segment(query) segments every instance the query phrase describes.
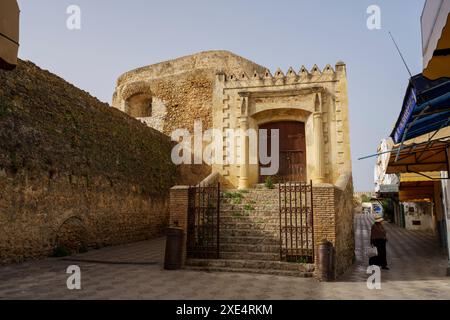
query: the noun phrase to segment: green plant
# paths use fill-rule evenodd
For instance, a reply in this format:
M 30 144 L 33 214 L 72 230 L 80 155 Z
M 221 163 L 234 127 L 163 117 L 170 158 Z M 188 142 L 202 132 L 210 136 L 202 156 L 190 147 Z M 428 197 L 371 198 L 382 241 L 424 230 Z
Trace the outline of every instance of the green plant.
M 232 217 L 242 217 L 242 214 L 239 212 L 233 212 L 232 215 Z
M 239 192 L 225 192 L 224 195 L 225 198 L 230 199 L 233 204 L 241 204 L 242 202 L 243 195 Z
M 252 211 L 256 209 L 250 204 L 245 204 L 244 209 L 248 211 Z
M 80 253 L 84 253 L 88 252 L 88 248 L 85 243 L 82 243 L 79 247 L 78 252 Z
M 265 184 L 264 182 L 266 188 L 269 189 L 274 189 L 274 187 L 275 187 L 273 182 L 272 177 L 268 176 L 267 178 L 266 176 L 265 182 Z
M 1 97 L 0 98 L 0 117 L 6 116 L 6 115 L 10 114 L 11 111 L 5 98 Z
M 237 197 L 232 199 L 232 203 L 238 205 L 236 204 L 241 204 L 242 202 L 242 198 Z
M 288 257 L 288 262 L 301 264 L 305 264 L 310 263 L 310 259 L 308 257 L 304 256 L 290 256 L 292 257 Z
M 65 257 L 70 255 L 70 251 L 63 245 L 59 245 L 54 248 L 52 256 L 55 257 Z

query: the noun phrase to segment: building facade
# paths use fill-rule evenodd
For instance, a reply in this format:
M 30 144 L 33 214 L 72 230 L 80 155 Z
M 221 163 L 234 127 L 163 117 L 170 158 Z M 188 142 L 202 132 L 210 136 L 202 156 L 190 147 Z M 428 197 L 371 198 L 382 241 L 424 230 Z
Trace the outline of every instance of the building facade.
M 218 130 L 224 139 L 223 154 L 232 153 L 241 161 L 215 161 L 205 172 L 218 172 L 230 188 L 247 189 L 265 181 L 261 173 L 262 159 L 251 160 L 255 153 L 259 155 L 260 139 L 250 142 L 250 135 L 239 134 L 227 145 L 225 140 L 230 129 L 245 133 L 254 129 L 259 135 L 261 129 L 278 129 L 280 137 L 278 177 L 284 180 L 300 180 L 334 184 L 342 174 L 351 173 L 346 65 L 339 61 L 334 68 L 328 65 L 321 71 L 316 65 L 309 71 L 303 66 L 297 73 L 292 67 L 285 73 L 279 69 L 273 75 L 264 67 L 226 51 L 210 51 L 161 63 L 129 72 L 120 77 L 113 99 L 113 106 L 141 120 L 150 126 L 169 135 L 176 129 L 187 129 L 192 134 L 195 120 L 202 120 L 203 130 L 212 129 Z
M 172 137 L 185 157 L 194 163 L 180 165 L 182 184 L 172 187 L 170 199 L 170 225 L 185 230 L 184 260 L 186 264 L 211 270 L 233 270 L 237 268 L 255 268 L 257 273 L 265 269 L 278 268 L 277 274 L 285 274 L 288 269 L 300 276 L 309 276 L 318 269 L 319 245 L 325 241 L 333 246 L 329 274 L 342 274 L 354 262 L 353 188 L 349 133 L 346 65 L 340 61 L 333 67 L 327 64 L 322 71 L 316 64 L 309 70 L 302 66 L 298 71 L 291 68 L 285 73 L 279 69 L 273 74 L 265 67 L 226 51 L 208 51 L 130 71 L 120 77 L 113 97 L 113 106 Z M 198 141 L 197 130 L 203 133 L 209 132 L 214 142 L 211 162 L 206 161 L 203 153 L 210 145 L 203 138 Z M 194 253 L 203 250 L 214 253 L 214 257 L 222 261 L 196 260 Z M 205 222 L 197 225 L 195 221 L 201 221 L 206 207 L 209 215 L 206 224 L 208 235 L 195 239 L 205 228 Z M 196 198 L 196 194 L 204 194 L 216 187 L 219 191 L 210 197 Z M 211 240 L 222 239 L 211 246 L 205 245 L 205 238 Z M 301 265 L 289 264 L 287 260 L 304 261 Z M 181 140 L 174 132 L 183 132 Z M 280 207 L 284 196 L 285 211 Z M 300 221 L 300 225 L 293 226 L 294 221 Z

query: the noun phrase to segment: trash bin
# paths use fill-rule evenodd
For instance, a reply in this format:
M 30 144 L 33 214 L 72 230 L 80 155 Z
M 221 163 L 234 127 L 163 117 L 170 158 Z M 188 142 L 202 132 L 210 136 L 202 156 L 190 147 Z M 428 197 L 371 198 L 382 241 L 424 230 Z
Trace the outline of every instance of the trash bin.
M 168 228 L 167 233 L 166 245 L 165 256 L 164 269 L 169 270 L 176 270 L 181 269 L 182 265 L 182 254 L 183 238 L 184 234 L 183 229 L 174 227 Z
M 320 243 L 319 248 L 318 256 L 319 262 L 318 264 L 319 268 L 319 276 L 320 280 L 325 281 L 329 281 L 333 279 L 333 244 L 326 240 L 324 240 Z

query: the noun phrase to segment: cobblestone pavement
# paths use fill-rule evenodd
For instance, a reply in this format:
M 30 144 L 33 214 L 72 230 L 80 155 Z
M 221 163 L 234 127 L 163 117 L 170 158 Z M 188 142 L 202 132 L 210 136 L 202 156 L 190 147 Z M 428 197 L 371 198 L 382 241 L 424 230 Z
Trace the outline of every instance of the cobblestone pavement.
M 222 299 L 226 300 L 245 299 L 450 299 L 450 278 L 445 277 L 447 260 L 444 253 L 439 249 L 433 236 L 424 233 L 408 231 L 392 225 L 387 225 L 388 237 L 388 258 L 391 270 L 382 272 L 382 290 L 367 290 L 366 280 L 367 258 L 365 254 L 368 243 L 371 218 L 359 214 L 355 220 L 357 248 L 357 263 L 349 272 L 333 283 L 321 283 L 311 279 L 263 275 L 232 273 L 212 273 L 183 270 L 179 271 L 164 271 L 162 267 L 164 244 L 164 239 L 160 239 L 98 250 L 65 259 L 57 258 L 50 258 L 40 261 L 0 267 L 0 299 Z M 78 265 L 81 269 L 82 290 L 69 291 L 66 286 L 67 275 L 66 268 L 70 265 Z

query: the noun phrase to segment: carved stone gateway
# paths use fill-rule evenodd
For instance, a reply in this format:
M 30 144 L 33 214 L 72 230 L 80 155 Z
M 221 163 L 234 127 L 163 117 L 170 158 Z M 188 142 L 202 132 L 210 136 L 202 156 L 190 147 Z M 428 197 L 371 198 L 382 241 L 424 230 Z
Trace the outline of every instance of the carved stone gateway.
M 341 62 L 336 65 L 336 71 L 328 64 L 322 72 L 315 65 L 309 73 L 303 66 L 298 74 L 291 67 L 285 75 L 279 68 L 273 76 L 268 69 L 262 74 L 255 71 L 250 78 L 245 72 L 236 75 L 219 73 L 216 77 L 214 92 L 213 116 L 213 127 L 225 132 L 228 128 L 253 129 L 280 129 L 281 147 L 286 150 L 280 150 L 280 175 L 289 180 L 309 181 L 311 179 L 316 183 L 334 183 L 340 175 L 351 170 L 348 118 L 346 69 L 345 64 Z M 260 164 L 252 164 L 248 162 L 248 138 L 244 138 L 238 148 L 246 162 L 242 164 L 225 164 L 213 166 L 213 170 L 226 177 L 231 184 L 241 189 L 249 188 L 262 180 L 260 173 Z M 292 145 L 293 149 L 289 151 L 289 138 L 304 135 L 304 147 Z M 286 127 L 295 122 L 302 124 L 296 132 Z M 298 170 L 302 171 L 295 176 L 293 172 L 287 174 L 285 170 Z M 302 168 L 301 162 L 304 157 L 304 163 Z
M 285 73 L 279 69 L 273 74 L 262 66 L 226 51 L 208 51 L 130 71 L 120 77 L 113 98 L 113 106 L 133 116 L 132 110 L 144 110 L 151 103 L 151 111 L 146 118 L 138 117 L 148 125 L 170 135 L 175 129 L 184 129 L 193 134 L 194 121 L 202 120 L 203 130 L 214 129 L 221 134 L 223 153 L 223 160 L 196 172 L 195 165 L 189 165 L 187 170 L 180 170 L 183 182 L 172 188 L 170 198 L 170 225 L 182 227 L 186 234 L 184 260 L 190 266 L 214 270 L 249 270 L 260 273 L 265 269 L 269 272 L 310 276 L 318 263 L 317 246 L 325 239 L 334 245 L 334 267 L 336 274 L 341 274 L 352 264 L 354 253 L 352 198 L 353 192 L 348 113 L 346 65 L 339 61 L 334 68 L 328 64 L 322 71 L 315 64 L 309 72 L 304 66 L 297 72 L 291 67 Z M 257 186 L 268 177 L 260 173 L 269 166 L 261 150 L 277 141 L 260 133 L 259 129 L 279 129 L 280 149 L 276 151 L 280 160 L 279 171 L 273 175 L 284 182 L 273 189 Z M 189 190 L 205 190 L 220 181 L 221 188 L 217 194 L 217 207 L 207 201 L 216 198 L 206 196 L 197 201 Z M 157 105 L 166 107 L 158 112 Z M 260 137 L 251 136 L 252 132 Z

